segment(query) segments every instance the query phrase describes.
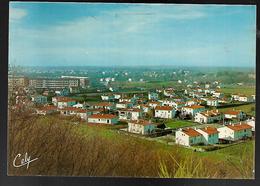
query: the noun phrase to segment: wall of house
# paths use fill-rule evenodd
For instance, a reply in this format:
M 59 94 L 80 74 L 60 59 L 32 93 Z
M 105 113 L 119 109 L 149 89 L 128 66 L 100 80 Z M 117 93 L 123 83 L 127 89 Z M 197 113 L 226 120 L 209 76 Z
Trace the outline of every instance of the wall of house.
M 219 132 L 219 138 L 223 139 L 227 139 L 232 140 L 234 139 L 234 134 L 233 130 L 232 130 L 227 127 L 222 127 L 217 129 Z
M 185 146 L 189 146 L 189 136 L 188 136 L 184 133 L 181 131 L 176 131 L 175 136 L 175 140 L 176 144 L 184 145 Z
M 155 117 L 163 118 L 168 119 L 170 119 L 174 117 L 174 111 L 162 110 L 155 110 Z
M 88 118 L 88 122 L 93 123 L 97 123 L 110 124 L 114 124 L 115 122 L 115 120 L 111 121 L 111 119 L 99 118 Z
M 250 129 L 246 129 L 244 130 L 236 131 L 234 134 L 234 140 L 239 140 L 244 138 L 245 137 L 252 137 L 252 130 Z

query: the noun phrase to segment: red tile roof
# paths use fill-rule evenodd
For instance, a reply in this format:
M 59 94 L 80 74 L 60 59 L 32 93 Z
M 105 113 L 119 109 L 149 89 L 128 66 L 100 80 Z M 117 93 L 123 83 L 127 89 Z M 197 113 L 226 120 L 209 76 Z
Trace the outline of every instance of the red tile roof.
M 240 111 L 230 110 L 226 111 L 225 110 L 224 114 L 235 115 L 241 114 L 240 113 Z
M 212 127 L 207 127 L 200 129 L 205 132 L 210 135 L 210 134 L 214 134 L 219 133 L 217 129 L 218 128 Z
M 222 113 L 216 110 L 209 110 L 199 113 L 207 117 L 213 117 L 217 116 L 222 115 Z
M 190 128 L 185 128 L 187 129 L 182 129 L 182 133 L 183 132 L 186 134 L 191 137 L 201 136 L 202 134 L 195 130 L 196 129 Z
M 169 110 L 169 111 L 173 110 L 173 107 L 169 106 L 157 106 L 156 105 L 155 110 Z
M 246 129 L 252 129 L 252 126 L 248 125 L 249 124 L 242 123 L 242 124 L 228 125 L 227 127 L 235 131 L 238 131 Z
M 189 106 L 185 106 L 184 108 L 188 108 L 195 109 L 206 108 L 204 106 L 198 105 L 193 105 Z
M 108 102 L 102 102 L 94 104 L 94 106 L 113 106 L 113 104 Z
M 162 102 L 154 101 L 149 101 L 148 104 L 155 104 L 160 105 L 161 103 Z
M 94 114 L 88 117 L 91 118 L 101 118 L 108 119 L 112 119 L 118 117 L 116 115 L 108 114 Z

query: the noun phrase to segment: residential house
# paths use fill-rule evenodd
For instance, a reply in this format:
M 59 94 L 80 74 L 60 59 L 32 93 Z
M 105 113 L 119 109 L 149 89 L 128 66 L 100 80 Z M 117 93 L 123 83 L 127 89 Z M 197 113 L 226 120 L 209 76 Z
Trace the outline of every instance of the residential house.
M 160 106 L 163 104 L 161 102 L 157 101 L 150 101 L 149 100 L 148 105 L 154 109 L 156 106 Z
M 159 94 L 155 92 L 149 92 L 148 95 L 148 100 L 153 100 L 157 101 L 159 98 Z
M 184 145 L 185 146 L 189 146 L 201 144 L 204 142 L 203 137 L 203 135 L 194 129 L 192 128 L 186 128 L 184 129 L 180 129 L 176 131 L 175 136 L 176 144 Z
M 115 109 L 115 107 L 113 103 L 109 102 L 101 102 L 94 104 L 91 106 L 95 109 L 101 108 L 102 109 L 107 110 L 111 110 Z
M 253 102 L 253 97 L 251 96 L 241 95 L 240 94 L 239 99 L 238 101 L 243 102 Z
M 233 141 L 234 141 L 250 137 L 252 137 L 252 126 L 249 125 L 244 123 L 240 123 L 238 124 L 234 124 L 225 126 L 217 129 L 219 132 L 219 138 L 222 139 Z
M 100 114 L 104 111 L 101 107 L 101 109 L 87 109 L 87 116 L 93 115 L 96 114 Z
M 219 91 L 215 91 L 212 95 L 213 97 L 220 98 L 224 97 L 224 93 L 223 93 Z
M 60 109 L 59 110 L 61 115 L 70 116 L 76 115 L 77 116 L 84 120 L 87 120 L 87 110 L 79 108 L 73 107 L 65 107 Z
M 58 113 L 57 108 L 58 110 L 57 106 L 49 105 L 39 108 L 36 109 L 36 113 L 40 115 L 46 115 L 51 114 Z
M 243 120 L 245 116 L 245 115 L 246 114 L 241 111 L 232 110 L 228 110 L 223 112 L 224 114 L 224 118 L 226 119 L 230 119 Z
M 175 114 L 175 109 L 173 107 L 169 106 L 156 106 L 155 109 L 155 117 L 159 118 L 170 119 L 174 118 L 176 113 Z
M 216 107 L 219 106 L 219 100 L 217 99 L 208 98 L 206 101 L 206 103 L 208 106 L 212 106 Z
M 201 101 L 197 99 L 193 99 L 186 101 L 185 107 L 186 106 L 197 105 L 201 103 Z
M 122 108 L 124 109 L 119 109 L 118 111 L 119 115 L 119 119 L 122 120 L 137 120 L 141 118 L 142 117 L 142 113 L 141 109 L 135 108 Z
M 243 122 L 251 126 L 252 127 L 252 131 L 255 132 L 255 118 L 253 117 L 249 119 L 248 119 L 245 121 Z
M 128 124 L 128 132 L 139 134 L 140 134 L 144 135 L 153 133 L 155 131 L 156 125 L 150 122 L 151 121 L 141 120 L 136 120 L 134 121 L 129 121 Z
M 142 110 L 142 112 L 147 113 L 151 110 L 151 107 L 149 105 L 145 104 L 141 104 L 133 107 L 134 108 L 138 108 Z
M 104 101 L 108 101 L 109 102 L 115 100 L 115 96 L 111 94 L 107 95 L 101 95 L 101 99 Z
M 184 115 L 188 115 L 195 116 L 196 113 L 203 112 L 205 109 L 205 107 L 200 105 L 190 105 L 192 106 L 188 106 L 182 107 L 182 112 Z
M 37 104 L 46 104 L 47 102 L 47 96 L 37 95 L 32 97 L 32 101 Z
M 118 117 L 116 115 L 108 114 L 94 114 L 88 117 L 88 123 L 91 124 L 117 124 L 118 122 Z
M 116 108 L 119 109 L 125 108 L 129 108 L 133 107 L 133 103 L 132 102 L 122 101 L 124 102 L 120 102 L 116 104 Z
M 241 95 L 237 94 L 231 94 L 231 100 L 234 101 L 239 101 L 239 96 Z
M 166 90 L 165 88 L 163 92 L 164 96 L 168 97 L 172 97 L 175 96 L 174 90 L 175 91 L 173 88 L 167 88 Z
M 197 131 L 203 135 L 203 143 L 207 145 L 210 144 L 217 144 L 219 141 L 219 130 L 218 132 L 217 128 L 213 127 L 204 127 L 206 128 L 197 129 Z
M 55 93 L 56 95 L 61 96 L 68 96 L 70 93 L 70 89 L 68 88 L 64 88 L 60 90 L 56 90 Z
M 222 120 L 223 118 L 223 114 L 217 110 L 210 110 L 205 111 L 196 113 L 194 118 L 195 120 L 195 122 L 202 123 L 214 123 Z
M 58 108 L 71 107 L 77 103 L 76 100 L 68 97 L 53 97 L 52 99 L 52 103 L 56 106 L 58 106 Z

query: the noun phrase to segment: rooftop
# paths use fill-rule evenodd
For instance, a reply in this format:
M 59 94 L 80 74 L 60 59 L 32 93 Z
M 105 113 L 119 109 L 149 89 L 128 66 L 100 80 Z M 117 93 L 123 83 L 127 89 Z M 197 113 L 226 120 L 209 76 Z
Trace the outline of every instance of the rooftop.
M 238 131 L 246 129 L 252 129 L 252 126 L 249 125 L 244 123 L 242 123 L 238 124 L 228 125 L 227 127 L 235 131 Z
M 187 135 L 191 137 L 201 136 L 202 134 L 195 130 L 196 129 L 190 128 L 185 128 L 187 129 L 182 129 L 182 133 L 183 132 Z
M 157 106 L 156 105 L 155 110 L 169 110 L 169 111 L 173 110 L 173 107 L 169 106 Z
M 108 119 L 112 119 L 118 117 L 116 115 L 108 114 L 94 114 L 88 117 L 91 118 L 101 118 Z

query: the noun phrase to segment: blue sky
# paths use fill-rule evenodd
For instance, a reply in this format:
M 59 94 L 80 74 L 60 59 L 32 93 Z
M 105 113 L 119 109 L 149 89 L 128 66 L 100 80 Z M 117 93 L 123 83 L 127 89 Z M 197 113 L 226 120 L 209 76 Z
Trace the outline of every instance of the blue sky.
M 188 4 L 184 5 L 142 4 L 119 4 L 89 3 L 31 3 L 11 2 L 10 6 L 9 27 L 9 60 L 11 64 L 31 66 L 83 66 L 127 66 L 144 65 L 203 66 L 220 66 L 255 67 L 256 7 L 247 5 L 194 5 Z

